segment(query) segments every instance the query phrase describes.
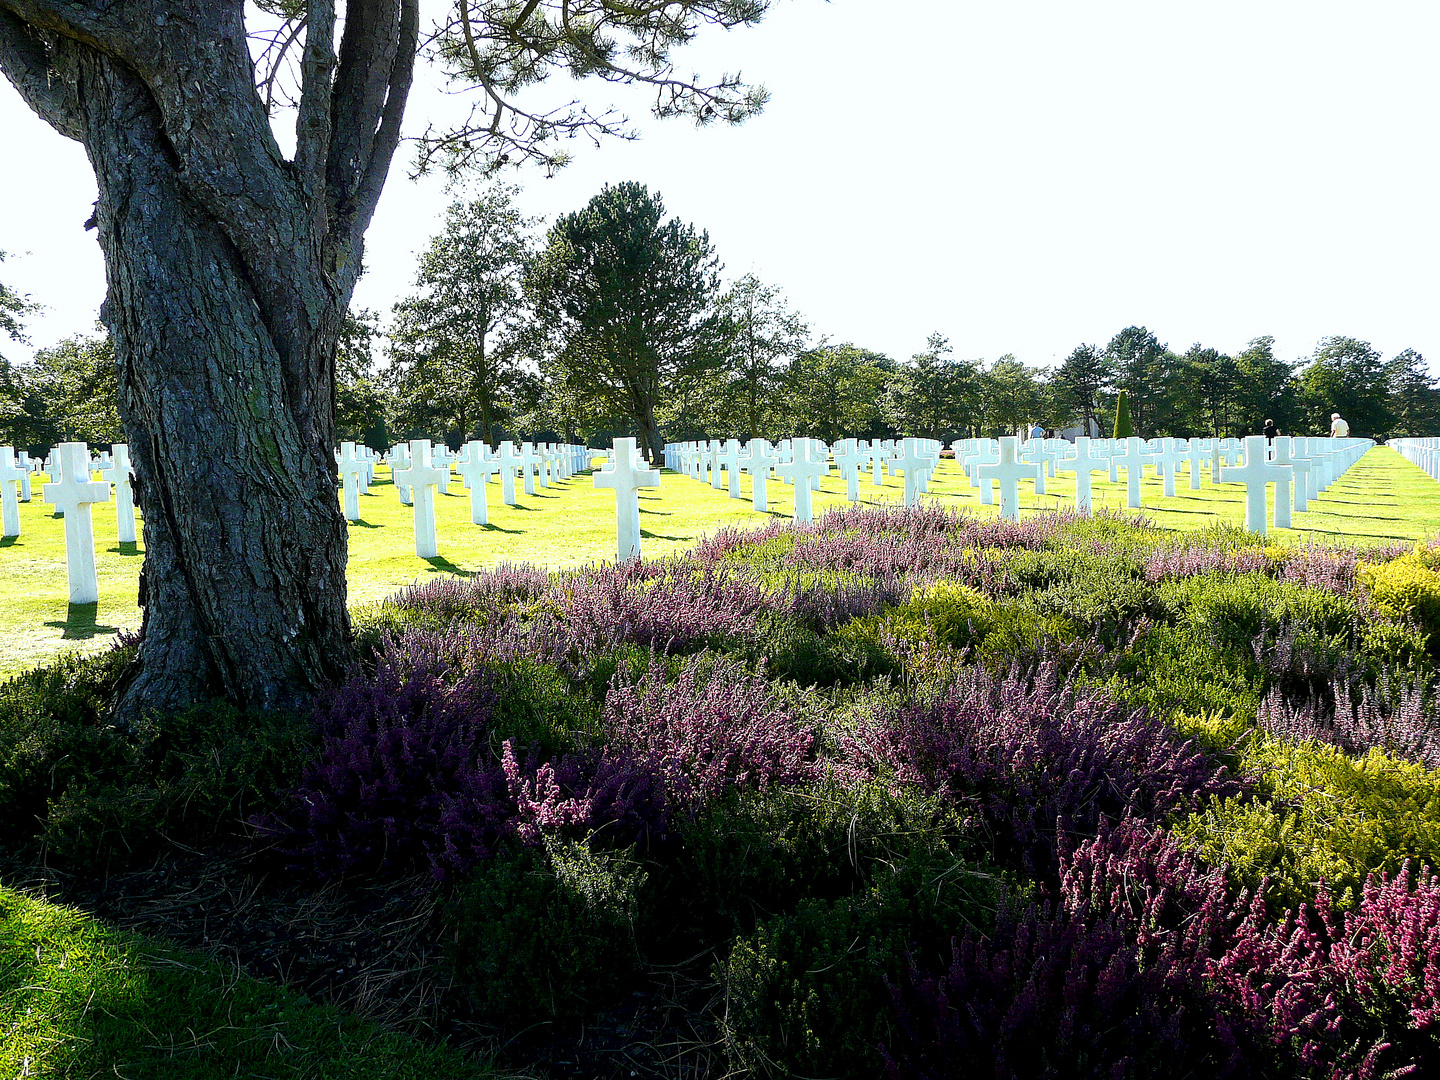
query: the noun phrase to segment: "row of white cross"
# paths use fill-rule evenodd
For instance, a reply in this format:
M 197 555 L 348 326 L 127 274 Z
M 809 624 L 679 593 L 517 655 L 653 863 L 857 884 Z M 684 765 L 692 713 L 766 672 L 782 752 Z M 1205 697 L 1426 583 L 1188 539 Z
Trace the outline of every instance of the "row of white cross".
M 1098 440 L 1081 436 L 1073 445 L 1064 440 L 974 439 L 952 442 L 955 459 L 988 505 L 998 485 L 1000 517 L 1018 520 L 1018 482 L 1026 479 L 1043 495 L 1046 476 L 1075 473 L 1077 510 L 1091 512 L 1091 474 L 1108 471 L 1112 483 L 1126 470 L 1128 506 L 1140 508 L 1140 481 L 1147 464 L 1163 477 L 1165 497 L 1173 497 L 1179 468 L 1188 464 L 1191 489 L 1201 488 L 1201 467 L 1209 464 L 1212 483 L 1241 482 L 1247 486 L 1245 529 L 1263 535 L 1266 530 L 1266 486 L 1276 484 L 1274 526 L 1290 528 L 1291 509 L 1302 510 L 1373 445 L 1369 439 L 1246 438 L 1243 444 L 1236 440 Z M 337 453 L 345 517 L 359 521 L 359 494 L 368 491 L 378 461 L 389 463 L 401 502 L 414 508 L 416 556 L 437 557 L 434 496 L 450 484 L 452 464 L 471 495 L 472 523 L 488 524 L 486 485 L 498 475 L 505 504 L 516 506 L 516 478 L 528 495 L 588 467 L 589 451 L 583 446 L 502 442 L 497 451 L 475 440 L 454 453 L 427 440 L 412 440 L 383 455 L 346 441 Z M 860 471 L 868 466 L 873 484 L 883 485 L 885 471 L 905 473 L 904 504 L 916 505 L 940 460 L 940 444 L 933 440 L 841 440 L 832 447 L 817 439 L 797 438 L 773 446 L 764 439 L 679 443 L 665 447 L 666 465 L 720 489 L 725 473 L 731 498 L 741 498 L 739 473 L 751 474 L 753 507 L 768 510 L 767 478 L 772 474 L 794 487 L 795 519 L 813 520 L 812 493 L 834 466 L 845 480 L 849 501 L 859 501 Z M 87 443 L 64 443 L 40 461 L 0 446 L 0 518 L 6 538 L 20 535 L 19 502 L 29 501 L 31 472 L 47 472 L 42 496 L 65 520 L 70 603 L 94 603 L 98 598 L 91 513 L 93 503 L 110 501 L 111 483 L 115 485 L 119 540 L 134 543 L 136 532 L 128 448 L 122 443 L 92 460 Z M 659 471 L 645 468 L 633 438 L 617 438 L 607 467 L 593 476 L 592 486 L 616 491 L 618 561 L 640 556 L 638 489 L 659 486 Z M 1396 440 L 1397 450 L 1440 476 L 1440 440 Z M 93 482 L 92 470 L 108 478 Z
M 1433 478 L 1440 481 L 1440 438 L 1427 437 L 1423 438 L 1407 438 L 1387 440 L 1386 446 L 1393 448 L 1403 457 L 1420 468 Z
M 1117 482 L 1120 469 L 1126 472 L 1128 507 L 1141 507 L 1141 480 L 1147 464 L 1164 480 L 1164 497 L 1173 498 L 1178 470 L 1188 465 L 1191 489 L 1201 489 L 1201 468 L 1208 465 L 1212 483 L 1244 483 L 1247 489 L 1245 529 L 1261 534 L 1266 532 L 1266 486 L 1277 485 L 1274 519 L 1276 528 L 1290 528 L 1291 509 L 1302 510 L 1373 445 L 1372 440 L 1249 436 L 1244 442 L 1233 439 L 1093 439 L 1081 436 L 1072 444 L 1064 439 L 1040 439 L 1024 442 L 1017 437 L 957 440 L 949 445 L 984 505 L 994 505 L 994 487 L 999 488 L 999 516 L 1018 520 L 1018 482 L 1032 481 L 1036 494 L 1045 494 L 1045 478 L 1060 472 L 1075 474 L 1077 511 L 1091 513 L 1091 475 L 1108 471 L 1110 482 Z M 766 477 L 772 472 L 793 484 L 802 473 L 809 482 L 795 486 L 795 519 L 812 520 L 810 491 L 830 470 L 830 459 L 846 482 L 849 501 L 859 501 L 859 472 L 868 465 L 874 485 L 882 485 L 885 470 L 905 473 L 905 505 L 915 505 L 939 462 L 940 444 L 933 440 L 841 440 L 832 448 L 817 439 L 786 440 L 773 447 L 758 437 L 742 445 L 739 440 L 677 443 L 665 447 L 668 466 L 722 490 L 722 471 L 727 475 L 730 497 L 741 498 L 740 473 L 751 473 L 754 509 L 767 509 Z
M 344 513 L 348 521 L 360 521 L 359 498 L 373 481 L 375 465 L 382 460 L 390 467 L 401 504 L 413 506 L 416 556 L 432 559 L 438 555 L 434 500 L 436 492 L 448 489 L 452 464 L 470 495 L 472 522 L 477 525 L 488 525 L 487 482 L 498 475 L 505 505 L 518 506 L 515 484 L 518 475 L 526 495 L 536 495 L 536 485 L 547 487 L 588 466 L 586 447 L 570 444 L 545 444 L 502 442 L 496 452 L 482 441 L 469 441 L 457 453 L 424 438 L 398 444 L 383 456 L 364 446 L 345 441 L 337 453 Z

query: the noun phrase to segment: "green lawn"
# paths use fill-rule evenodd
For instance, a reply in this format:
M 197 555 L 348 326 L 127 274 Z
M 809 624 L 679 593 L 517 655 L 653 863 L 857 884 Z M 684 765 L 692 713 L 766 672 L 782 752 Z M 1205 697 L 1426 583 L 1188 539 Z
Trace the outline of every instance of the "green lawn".
M 393 1078 L 478 1080 L 495 1075 L 485 1066 L 440 1047 L 428 1047 L 266 982 L 242 976 L 233 968 L 105 926 L 82 914 L 0 887 L 0 1077 L 124 1078 L 131 1080 L 224 1080 L 265 1077 L 274 1080 L 389 1080 Z
M 504 561 L 525 561 L 556 569 L 614 557 L 614 494 L 595 489 L 585 473 L 521 499 L 514 509 L 500 503 L 498 482 L 489 486 L 490 525 L 470 524 L 469 497 L 456 477 L 437 504 L 438 559 L 424 560 L 413 555 L 412 511 L 400 504 L 384 467 L 369 495 L 361 497 L 362 521 L 351 527 L 349 584 L 352 604 L 374 603 L 401 587 L 438 573 L 463 574 Z M 71 609 L 66 602 L 63 525 L 39 499 L 22 505 L 22 536 L 0 545 L 0 583 L 8 598 L 0 613 L 0 676 L 28 668 L 69 648 L 94 649 L 109 643 L 118 629 L 140 625 L 136 597 L 141 548 L 117 543 L 113 508 L 103 505 L 94 512 L 100 603 Z M 1295 528 L 1271 533 L 1282 542 L 1349 541 L 1363 543 L 1422 539 L 1440 532 L 1440 485 L 1388 448 L 1373 449 L 1306 512 L 1294 514 Z M 769 513 L 752 511 L 750 477 L 742 476 L 741 501 L 684 476 L 666 472 L 660 489 L 640 495 L 644 553 L 650 557 L 683 550 L 723 525 L 755 526 L 792 512 L 792 490 L 776 480 L 769 483 Z M 1162 480 L 1147 476 L 1143 484 L 1143 514 L 1163 529 L 1193 530 L 1216 521 L 1243 524 L 1244 488 L 1238 484 L 1211 485 L 1193 493 L 1183 473 L 1174 499 L 1164 499 Z M 949 459 L 943 461 L 926 497 L 981 514 L 992 514 Z M 1031 484 L 1021 484 L 1021 511 L 1074 505 L 1074 479 L 1064 476 L 1049 479 L 1047 495 L 1035 496 Z M 877 488 L 865 472 L 859 489 L 863 502 L 899 501 L 904 485 L 894 476 Z M 1097 473 L 1092 495 L 1095 507 L 1125 508 L 1125 484 L 1109 484 Z M 833 473 L 813 499 L 816 513 L 846 503 L 844 485 Z

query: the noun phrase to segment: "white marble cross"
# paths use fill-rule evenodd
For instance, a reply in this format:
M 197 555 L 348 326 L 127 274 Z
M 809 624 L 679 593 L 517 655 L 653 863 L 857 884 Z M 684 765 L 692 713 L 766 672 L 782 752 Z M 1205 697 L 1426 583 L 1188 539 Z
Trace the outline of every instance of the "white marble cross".
M 1138 508 L 1142 507 L 1141 492 L 1141 483 L 1144 465 L 1152 461 L 1154 457 L 1146 449 L 1142 440 L 1136 436 L 1131 436 L 1124 441 L 1124 453 L 1120 453 L 1118 445 L 1112 448 L 1111 459 L 1112 475 L 1115 468 L 1124 467 L 1127 477 L 1127 508 Z
M 723 443 L 717 439 L 708 443 L 706 454 L 706 463 L 709 470 L 709 481 L 713 489 L 718 490 L 722 488 L 721 478 L 723 461 Z
M 1079 512 L 1087 515 L 1091 513 L 1091 478 L 1093 473 L 1107 471 L 1109 459 L 1092 453 L 1093 446 L 1091 437 L 1078 435 L 1075 441 L 1075 453 L 1073 457 L 1063 459 L 1057 464 L 1060 472 L 1074 472 L 1076 477 L 1076 507 Z
M 883 486 L 884 482 L 885 461 L 894 456 L 893 451 L 885 447 L 878 440 L 869 448 L 868 455 L 872 465 L 872 486 Z
M 122 543 L 135 543 L 137 538 L 136 519 L 131 481 L 133 470 L 129 457 L 127 444 L 112 444 L 108 462 L 99 470 L 106 479 L 114 484 L 114 488 L 117 522 L 117 540 Z
M 1037 471 L 1037 465 L 1020 463 L 1017 459 L 1019 438 L 1014 436 L 1004 436 L 999 439 L 999 459 L 997 463 L 980 465 L 977 470 L 982 484 L 982 491 L 989 488 L 992 481 L 998 481 L 1000 486 L 999 516 L 1003 519 L 1018 521 L 1018 479 L 1034 479 Z
M 904 471 L 904 505 L 908 507 L 918 506 L 920 490 L 920 471 L 928 466 L 929 456 L 919 439 L 907 438 L 901 441 L 900 452 L 891 460 L 892 468 Z
M 1035 482 L 1034 491 L 1036 495 L 1046 494 L 1046 474 L 1057 455 L 1045 447 L 1043 440 L 1035 439 L 1024 445 L 1020 458 L 1021 462 L 1036 466 Z
M 513 442 L 506 440 L 501 443 L 498 459 L 502 486 L 502 501 L 505 505 L 515 507 L 517 503 L 515 480 L 516 472 L 522 465 L 523 455 L 518 452 Z
M 394 482 L 401 505 L 413 505 L 411 488 L 401 480 L 399 473 L 408 468 L 411 462 L 409 445 L 401 443 L 393 447 L 388 456 Z
M 859 499 L 859 472 L 863 459 L 855 439 L 844 439 L 837 444 L 833 455 L 835 464 L 847 487 L 847 500 L 856 503 Z
M 747 442 L 747 454 L 741 458 L 741 467 L 752 475 L 752 508 L 761 513 L 768 511 L 768 501 L 767 482 L 771 469 L 780 460 L 768 441 L 762 438 L 753 438 Z
M 523 478 L 523 489 L 525 494 L 533 497 L 536 493 L 535 477 L 533 468 L 539 459 L 532 442 L 523 442 L 520 449 L 521 461 L 521 474 Z
M 738 499 L 742 497 L 740 487 L 740 471 L 739 467 L 741 446 L 739 440 L 734 438 L 727 440 L 721 453 L 718 458 L 719 464 L 723 465 L 727 474 L 729 498 Z
M 500 462 L 487 454 L 487 445 L 479 441 L 472 441 L 466 444 L 465 453 L 457 468 L 469 489 L 473 524 L 488 525 L 487 487 L 489 476 L 500 471 Z
M 1154 460 L 1157 467 L 1163 470 L 1164 482 L 1163 493 L 1165 497 L 1172 498 L 1176 496 L 1175 484 L 1176 474 L 1180 466 L 1187 458 L 1187 449 L 1176 439 L 1168 437 L 1161 440 L 1160 450 L 1154 454 Z
M 89 474 L 89 453 L 87 444 L 79 442 L 61 444 L 53 453 L 64 479 L 46 484 L 43 489 L 43 499 L 64 514 L 67 556 L 67 574 L 69 586 L 69 603 L 85 604 L 98 602 L 98 582 L 96 574 L 91 505 L 100 502 L 108 502 L 110 498 L 109 482 L 91 482 Z
M 659 470 L 644 469 L 638 455 L 635 437 L 623 437 L 614 439 L 614 462 L 612 467 L 593 474 L 592 484 L 594 488 L 609 488 L 615 490 L 617 521 L 617 564 L 641 557 L 641 537 L 638 501 L 638 490 L 643 487 L 652 488 L 661 486 Z
M 30 473 L 36 471 L 35 464 L 30 459 L 27 451 L 16 451 L 16 462 L 24 471 L 20 484 L 20 502 L 30 502 L 32 497 Z
M 1240 482 L 1246 485 L 1245 529 L 1263 536 L 1266 532 L 1266 485 L 1279 481 L 1282 476 L 1288 481 L 1293 474 L 1289 466 L 1271 464 L 1268 460 L 1268 450 L 1267 439 L 1262 435 L 1246 436 L 1245 445 L 1245 462 L 1243 466 L 1232 466 L 1221 469 L 1220 482 Z
M 977 439 L 972 453 L 967 456 L 966 466 L 970 474 L 972 488 L 980 489 L 982 505 L 994 505 L 993 485 L 988 482 L 982 484 L 979 471 L 980 466 L 997 464 L 1000 460 L 998 444 L 994 440 L 987 438 Z
M 1275 441 L 1273 461 L 1276 465 L 1289 465 L 1293 474 L 1293 481 L 1290 485 L 1292 492 L 1292 503 L 1294 511 L 1306 511 L 1308 504 L 1308 474 L 1313 466 L 1309 460 L 1295 455 L 1294 437 L 1280 436 Z M 1289 527 L 1289 513 L 1285 515 L 1286 521 L 1282 526 L 1280 509 L 1279 490 L 1278 486 L 1275 516 L 1276 527 Z
M 408 466 L 395 474 L 398 482 L 402 480 L 412 492 L 416 556 L 432 559 L 438 555 L 435 521 L 435 493 L 437 488 L 443 491 L 449 482 L 449 465 L 437 466 L 431 464 L 432 447 L 428 439 L 411 440 Z
M 26 471 L 15 462 L 15 451 L 11 446 L 0 447 L 0 522 L 3 522 L 3 537 L 18 537 L 21 533 L 19 510 L 19 485 Z
M 356 444 L 352 442 L 342 442 L 338 466 L 343 492 L 343 505 L 345 518 L 352 523 L 360 520 L 358 501 L 361 479 L 366 471 L 366 465 L 356 454 Z
M 1201 490 L 1201 469 L 1206 456 L 1204 440 L 1197 438 L 1191 438 L 1186 448 L 1186 459 L 1188 463 L 1189 482 L 1191 490 Z
M 828 460 L 816 460 L 813 456 L 813 440 L 806 438 L 796 438 L 791 441 L 792 457 L 790 461 L 777 464 L 774 468 L 775 474 L 795 484 L 795 520 L 801 522 L 813 521 L 811 480 L 828 475 L 830 468 Z

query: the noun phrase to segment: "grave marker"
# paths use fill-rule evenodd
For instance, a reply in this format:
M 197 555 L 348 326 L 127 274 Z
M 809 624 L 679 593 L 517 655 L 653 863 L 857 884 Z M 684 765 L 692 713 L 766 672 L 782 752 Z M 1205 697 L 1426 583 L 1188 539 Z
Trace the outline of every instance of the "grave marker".
M 1091 514 L 1091 477 L 1093 472 L 1105 472 L 1108 468 L 1107 456 L 1101 456 L 1091 452 L 1095 448 L 1089 436 L 1076 436 L 1074 457 L 1063 459 L 1058 466 L 1060 472 L 1074 472 L 1076 476 L 1076 507 L 1079 512 L 1087 515 Z
M 19 488 L 26 471 L 15 462 L 15 449 L 7 446 L 0 448 L 0 524 L 3 524 L 3 530 L 0 534 L 7 538 L 21 535 L 19 508 Z
M 741 458 L 741 467 L 752 475 L 752 509 L 763 513 L 768 511 L 768 500 L 767 483 L 770 471 L 779 459 L 769 442 L 762 438 L 754 438 L 747 442 L 747 455 Z
M 67 572 L 70 604 L 98 603 L 98 582 L 96 573 L 91 505 L 100 502 L 108 502 L 110 498 L 109 482 L 94 482 L 89 479 L 89 453 L 87 443 L 63 443 L 52 455 L 61 474 L 68 478 L 43 485 L 43 499 L 64 513 L 67 556 Z
M 437 488 L 442 491 L 447 487 L 450 474 L 448 465 L 436 466 L 431 464 L 432 447 L 428 439 L 411 440 L 408 467 L 395 475 L 401 477 L 412 492 L 416 556 L 423 558 L 435 558 L 438 554 L 435 523 L 435 493 Z
M 488 456 L 486 444 L 478 441 L 471 441 L 465 446 L 466 453 L 457 467 L 459 473 L 469 488 L 473 523 L 477 525 L 488 525 L 487 487 L 489 476 L 498 472 L 501 467 L 499 461 Z
M 342 442 L 338 466 L 343 492 L 343 509 L 347 521 L 355 522 L 360 520 L 358 502 L 359 488 L 366 464 L 356 456 L 356 444 L 352 442 Z
M 813 521 L 811 480 L 828 475 L 829 471 L 829 460 L 816 460 L 811 457 L 813 440 L 806 438 L 792 439 L 792 460 L 774 465 L 775 474 L 795 484 L 795 506 L 794 517 L 796 521 L 805 522 Z
M 929 459 L 919 439 L 907 438 L 901 441 L 900 453 L 892 459 L 892 468 L 904 471 L 904 505 L 908 507 L 918 506 L 920 490 L 920 470 L 925 467 Z
M 133 543 L 137 541 L 135 512 L 131 479 L 133 472 L 129 457 L 127 444 L 112 444 L 109 462 L 101 468 L 102 474 L 114 473 L 113 477 L 106 477 L 114 486 L 117 521 L 117 540 L 122 543 Z
M 1288 480 L 1293 473 L 1289 466 L 1271 464 L 1267 459 L 1267 441 L 1264 435 L 1246 436 L 1245 445 L 1245 462 L 1243 466 L 1232 466 L 1222 468 L 1220 482 L 1240 482 L 1246 485 L 1245 529 L 1263 536 L 1266 532 L 1266 485 L 1277 482 L 1283 476 Z
M 518 452 L 513 442 L 506 440 L 501 445 L 498 460 L 502 485 L 502 501 L 508 506 L 518 506 L 516 495 L 515 480 L 516 470 L 520 468 L 523 461 L 523 455 Z
M 634 437 L 623 437 L 614 439 L 615 449 L 613 466 L 593 475 L 592 484 L 594 488 L 610 488 L 616 492 L 617 534 L 617 564 L 641 557 L 641 538 L 638 501 L 638 491 L 641 487 L 654 488 L 660 486 L 660 471 L 642 468 Z
M 998 481 L 1000 488 L 999 518 L 1018 522 L 1018 480 L 1024 478 L 1035 478 L 1037 466 L 1020 462 L 1017 458 L 1019 438 L 1014 436 L 1004 436 L 999 439 L 999 459 L 997 463 L 982 465 L 977 470 L 982 482 L 982 492 L 990 486 L 991 481 Z

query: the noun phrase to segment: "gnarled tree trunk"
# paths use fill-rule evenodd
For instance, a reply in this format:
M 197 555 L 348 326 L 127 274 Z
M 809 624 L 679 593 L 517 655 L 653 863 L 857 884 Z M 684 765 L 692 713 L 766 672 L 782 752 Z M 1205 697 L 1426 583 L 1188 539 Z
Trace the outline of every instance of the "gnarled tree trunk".
M 352 1 L 338 58 L 333 48 L 334 6 L 311 4 L 295 161 L 284 161 L 256 95 L 240 3 L 204 0 L 158 5 L 120 0 L 96 10 L 80 3 L 0 0 L 0 66 L 37 112 L 86 148 L 100 188 L 96 222 L 107 269 L 108 292 L 102 314 L 116 344 L 120 404 L 144 516 L 143 629 L 138 660 L 116 705 L 122 719 L 219 695 L 247 707 L 296 706 L 344 670 L 352 650 L 346 603 L 347 528 L 336 497 L 334 406 L 336 337 L 358 274 L 362 238 L 394 150 L 415 52 L 415 0 Z

